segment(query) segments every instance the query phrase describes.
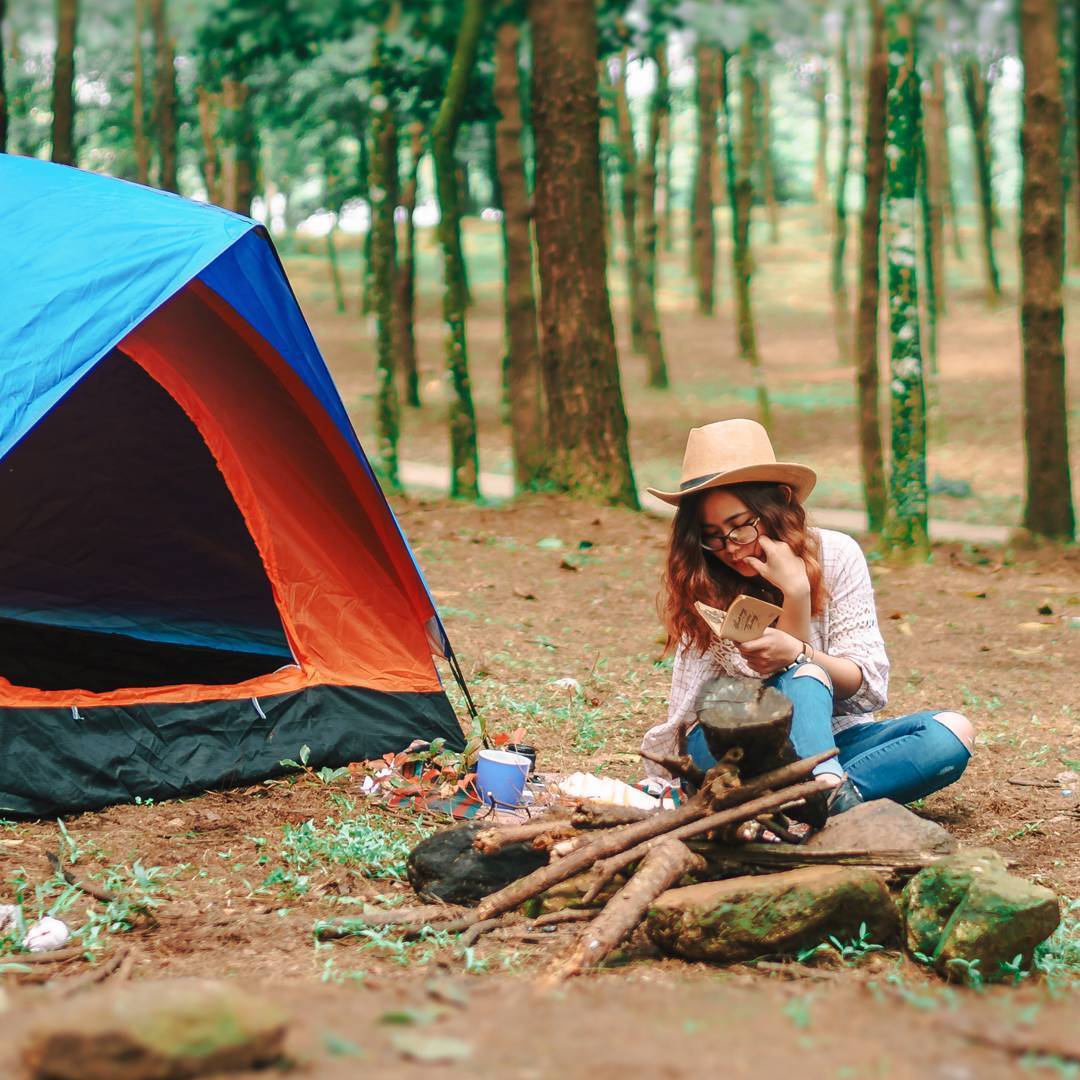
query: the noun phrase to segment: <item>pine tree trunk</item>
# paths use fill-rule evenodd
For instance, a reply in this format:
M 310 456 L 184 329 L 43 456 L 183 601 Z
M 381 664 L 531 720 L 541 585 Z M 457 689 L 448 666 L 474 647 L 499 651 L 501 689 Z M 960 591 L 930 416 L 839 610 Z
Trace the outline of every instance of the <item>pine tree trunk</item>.
M 1024 71 L 1024 108 L 1021 138 L 1023 172 L 1021 242 L 1022 298 L 1021 321 L 1024 361 L 1024 422 L 1027 463 L 1024 526 L 1034 534 L 1071 542 L 1076 528 L 1072 502 L 1068 442 L 1062 295 L 1063 245 L 1061 144 L 1064 108 L 1061 84 L 1057 10 L 1054 0 L 1020 0 L 1021 49 Z
M 256 135 L 250 112 L 250 88 L 242 82 L 228 78 L 222 80 L 222 106 L 227 118 L 227 130 L 231 133 L 220 156 L 221 170 L 222 205 L 238 213 L 249 215 L 254 194 L 257 153 Z
M 410 125 L 410 167 L 401 200 L 405 213 L 403 228 L 403 239 L 396 277 L 397 301 L 398 349 L 404 385 L 404 397 L 407 407 L 420 408 L 419 377 L 415 331 L 415 287 L 416 265 L 414 216 L 417 200 L 419 170 L 423 155 L 422 137 L 423 129 L 419 122 Z
M 159 155 L 159 188 L 177 193 L 177 137 L 175 72 L 173 43 L 169 35 L 166 0 L 149 0 L 154 44 L 155 64 L 155 96 L 153 113 L 156 121 Z
M 642 337 L 647 369 L 647 385 L 652 388 L 663 389 L 668 387 L 669 381 L 662 341 L 656 300 L 657 252 L 657 217 L 656 213 L 657 157 L 663 116 L 668 112 L 667 72 L 665 48 L 660 45 L 653 61 L 656 68 L 656 84 L 649 106 L 646 150 L 644 160 L 640 163 L 641 255 L 642 268 L 641 283 L 641 311 Z
M 993 307 L 1001 300 L 1001 290 L 993 243 L 995 216 L 992 187 L 992 164 L 987 101 L 988 91 L 985 75 L 977 58 L 969 57 L 962 62 L 961 72 L 965 99 L 973 134 L 973 154 L 975 161 L 977 195 L 979 206 L 983 258 L 986 277 L 987 302 Z
M 661 129 L 660 138 L 662 169 L 660 185 L 661 195 L 659 222 L 659 242 L 663 251 L 668 252 L 674 251 L 674 241 L 672 227 L 672 216 L 674 185 L 672 173 L 672 146 L 670 101 L 661 118 Z
M 532 53 L 532 111 L 536 166 L 535 217 L 541 288 L 541 352 L 549 421 L 550 480 L 556 488 L 635 508 L 638 504 L 627 442 L 628 425 L 622 395 L 605 270 L 604 230 L 600 195 L 596 11 L 593 0 L 528 0 Z
M 813 183 L 813 196 L 815 202 L 821 210 L 823 219 L 828 222 L 830 217 L 829 194 L 827 166 L 828 126 L 827 92 L 828 86 L 828 70 L 823 66 L 821 70 L 815 73 L 812 84 L 817 120 L 815 165 Z
M 919 298 L 916 239 L 916 179 L 919 133 L 919 80 L 915 65 L 914 23 L 906 0 L 887 0 L 886 29 L 888 48 L 888 110 L 886 140 L 886 254 L 888 270 L 891 356 L 890 372 L 891 460 L 889 479 L 889 501 L 883 543 L 887 550 L 929 554 L 926 461 L 925 404 L 919 324 Z
M 715 305 L 715 257 L 716 247 L 714 218 L 713 161 L 717 139 L 716 132 L 716 105 L 714 96 L 717 79 L 715 49 L 700 45 L 695 52 L 697 80 L 696 87 L 697 144 L 694 177 L 692 220 L 691 264 L 697 287 L 698 312 L 711 316 Z
M 769 243 L 774 244 L 779 243 L 779 214 L 776 193 L 775 168 L 772 131 L 771 74 L 767 66 L 759 83 L 759 143 L 762 166 L 762 182 L 763 194 L 769 227 Z
M 5 10 L 6 0 L 0 0 L 0 153 L 7 152 L 8 132 L 8 104 L 6 90 L 6 80 L 5 67 L 6 51 L 3 46 L 4 36 Z
M 455 150 L 470 75 L 473 68 L 487 5 L 486 0 L 466 0 L 445 93 L 431 132 L 431 140 L 440 210 L 439 235 L 444 257 L 444 281 L 443 314 L 447 329 L 445 353 L 452 394 L 449 410 L 452 498 L 479 498 L 478 476 L 479 472 L 476 424 L 469 373 L 465 320 L 468 297 L 461 238 L 461 207 Z
M 531 210 L 524 165 L 519 55 L 520 27 L 510 18 L 499 26 L 496 36 L 494 98 L 499 115 L 495 128 L 498 180 L 503 206 L 504 290 L 504 312 L 510 421 L 516 487 L 519 491 L 537 487 L 546 470 L 543 388 L 534 282 Z
M 334 235 L 337 223 L 337 216 L 335 213 L 333 222 L 326 235 L 326 244 L 328 265 L 335 302 L 336 311 L 340 314 L 345 313 L 346 307 L 340 272 L 336 246 Z
M 376 83 L 370 100 L 372 149 L 370 194 L 371 200 L 371 252 L 376 334 L 376 419 L 377 465 L 381 479 L 392 489 L 400 488 L 398 457 L 400 414 L 396 377 L 395 339 L 398 328 L 395 316 L 396 240 L 395 212 L 398 194 L 398 143 L 396 126 L 387 95 L 380 84 Z M 376 56 L 382 52 L 381 31 Z
M 369 228 L 365 231 L 361 245 L 360 286 L 360 311 L 362 315 L 370 315 L 373 310 L 373 276 L 371 258 L 372 232 L 369 219 Z M 371 152 L 369 144 L 370 130 L 358 132 L 357 186 L 359 194 L 368 203 L 369 215 L 371 211 L 370 179 L 371 173 Z
M 221 101 L 221 95 L 210 92 L 200 85 L 197 89 L 197 102 L 202 151 L 201 156 L 202 172 L 208 200 L 212 204 L 223 205 L 223 199 L 221 163 L 217 142 L 218 118 Z
M 923 97 L 923 125 L 925 156 L 925 183 L 927 222 L 933 285 L 932 293 L 936 312 L 942 316 L 945 312 L 944 277 L 944 200 L 943 165 L 948 153 L 945 138 L 945 133 L 941 126 L 945 103 L 937 99 L 932 78 L 930 88 Z M 936 59 L 933 66 L 941 66 L 942 60 Z
M 626 289 L 632 347 L 637 352 L 643 352 L 641 301 L 641 258 L 637 220 L 638 165 L 626 88 L 627 84 L 629 57 L 625 48 L 619 61 L 619 72 L 615 85 L 616 125 L 619 165 L 620 189 L 620 201 L 623 224 L 624 249 L 623 253 L 626 273 Z
M 834 229 L 832 253 L 831 284 L 838 358 L 842 364 L 851 361 L 851 316 L 845 271 L 845 263 L 848 229 L 847 224 L 846 193 L 852 141 L 852 82 L 850 56 L 852 46 L 853 10 L 851 4 L 844 4 L 838 54 L 841 108 L 840 123 L 840 148 L 834 195 Z
M 883 446 L 879 410 L 878 316 L 880 300 L 880 260 L 881 204 L 884 183 L 886 111 L 888 62 L 884 32 L 884 15 L 880 0 L 871 0 L 871 27 L 864 116 L 864 194 L 859 243 L 859 286 L 855 333 L 858 423 L 862 482 L 870 532 L 880 533 L 884 527 L 886 506 Z
M 78 0 L 57 0 L 57 39 L 55 53 L 52 96 L 52 146 L 51 161 L 71 165 L 75 164 L 74 131 L 74 54 L 77 30 Z
M 145 128 L 146 114 L 143 51 L 143 36 L 145 0 L 135 0 L 134 9 L 133 78 L 132 103 L 132 123 L 137 182 L 144 185 L 148 184 L 150 155 L 150 147 Z
M 755 157 L 755 100 L 758 94 L 754 55 L 750 45 L 744 45 L 740 51 L 739 67 L 740 77 L 740 125 L 739 146 L 732 189 L 733 247 L 733 282 L 736 304 L 736 325 L 739 356 L 751 365 L 754 376 L 760 422 L 768 428 L 771 423 L 771 410 L 757 343 L 751 293 L 752 263 L 750 228 L 754 192 L 753 177 Z
M 916 124 L 917 187 L 921 224 L 923 266 L 925 281 L 921 291 L 924 299 L 926 338 L 926 363 L 925 368 L 927 396 L 930 403 L 936 402 L 936 378 L 938 370 L 937 337 L 938 312 L 937 301 L 938 288 L 936 260 L 935 209 L 931 196 L 926 136 L 922 124 L 923 116 L 921 94 L 915 99 L 918 112 Z M 937 223 L 940 227 L 940 214 Z

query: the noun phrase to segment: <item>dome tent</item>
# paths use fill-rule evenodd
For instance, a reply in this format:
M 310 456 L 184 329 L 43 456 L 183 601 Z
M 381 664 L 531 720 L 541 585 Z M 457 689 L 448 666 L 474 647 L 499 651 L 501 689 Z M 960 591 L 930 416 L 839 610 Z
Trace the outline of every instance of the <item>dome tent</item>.
M 307 743 L 313 764 L 340 764 L 402 749 L 417 737 L 464 744 L 431 654 L 453 656 L 425 584 L 368 463 L 265 230 L 249 218 L 126 182 L 32 159 L 0 155 L 0 239 L 6 275 L 0 310 L 0 815 L 43 815 L 250 781 L 270 774 Z

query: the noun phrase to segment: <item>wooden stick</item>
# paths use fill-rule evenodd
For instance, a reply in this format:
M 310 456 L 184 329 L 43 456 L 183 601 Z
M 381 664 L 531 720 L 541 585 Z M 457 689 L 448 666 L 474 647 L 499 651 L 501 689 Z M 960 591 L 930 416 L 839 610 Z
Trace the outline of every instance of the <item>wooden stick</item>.
M 65 948 L 38 952 L 12 954 L 4 956 L 0 962 L 10 962 L 22 964 L 33 964 L 56 963 L 83 957 L 87 950 L 82 946 L 70 946 Z
M 568 818 L 540 818 L 517 825 L 486 829 L 477 832 L 473 840 L 473 848 L 485 855 L 493 855 L 512 844 L 522 842 L 532 842 L 534 847 L 549 848 L 556 839 L 563 839 L 572 836 L 575 831 Z M 551 837 L 551 843 L 536 843 L 547 836 Z
M 781 821 L 778 814 L 762 815 L 759 819 L 765 827 L 783 841 L 792 845 L 797 846 L 801 844 L 804 838 L 791 830 Z
M 94 885 L 86 880 L 77 876 L 64 867 L 58 853 L 49 852 L 45 855 L 54 872 L 60 875 L 66 883 L 77 888 L 93 898 L 107 904 L 117 898 L 116 894 Z
M 697 822 L 709 814 L 710 777 L 722 777 L 722 763 L 708 774 L 706 784 L 695 798 L 682 807 L 653 814 L 642 821 L 601 832 L 594 841 L 523 877 L 483 899 L 475 910 L 475 921 L 493 917 L 514 909 L 533 897 L 575 876 L 601 859 L 609 858 L 651 839 L 677 831 L 680 827 Z M 761 775 L 743 786 L 729 789 L 716 798 L 714 806 L 752 805 L 757 794 L 811 773 L 818 764 L 836 755 L 837 749 L 833 749 Z M 759 801 L 757 807 L 749 816 L 782 806 L 785 800 Z
M 591 829 L 606 828 L 630 823 L 642 820 L 658 812 L 660 808 L 650 809 L 617 805 L 592 801 L 582 801 L 574 810 L 570 820 L 577 829 Z
M 470 910 L 459 906 L 447 904 L 434 904 L 408 908 L 384 909 L 365 907 L 359 916 L 321 923 L 316 926 L 316 935 L 321 938 L 340 938 L 352 935 L 358 927 L 401 926 L 419 928 L 428 925 L 442 928 L 449 922 L 459 920 Z M 465 925 L 471 925 L 473 920 L 469 920 Z
M 67 997 L 86 987 L 105 980 L 122 966 L 130 954 L 130 949 L 126 946 L 121 946 L 107 959 L 100 964 L 78 975 L 65 979 L 54 981 L 51 986 L 56 996 L 61 997 Z
M 531 921 L 531 926 L 535 928 L 542 928 L 548 926 L 583 921 L 590 921 L 598 915 L 596 909 L 574 908 L 567 908 L 559 911 L 552 912 L 542 915 Z
M 514 925 L 521 922 L 521 918 L 513 913 L 494 918 L 473 923 L 470 927 L 466 928 L 459 938 L 459 944 L 463 949 L 471 947 L 483 934 L 501 927 Z
M 704 865 L 704 861 L 689 850 L 684 843 L 664 837 L 650 850 L 636 874 L 611 900 L 580 936 L 573 950 L 567 958 L 558 962 L 540 982 L 541 988 L 550 988 L 590 967 L 597 965 L 623 940 L 633 931 L 652 902 L 687 873 Z
M 608 882 L 617 874 L 631 864 L 643 859 L 659 842 L 670 839 L 684 840 L 726 826 L 750 820 L 767 811 L 795 804 L 810 796 L 833 786 L 823 780 L 813 780 L 768 794 L 744 804 L 718 812 L 680 826 L 664 834 L 660 840 L 648 839 L 634 847 L 612 855 L 595 865 L 595 879 L 581 901 L 586 904 L 592 902 Z
M 678 756 L 658 754 L 655 755 L 641 749 L 640 755 L 643 759 L 660 766 L 673 776 L 683 779 L 691 783 L 696 787 L 700 787 L 704 780 L 705 772 L 692 759 L 688 754 Z

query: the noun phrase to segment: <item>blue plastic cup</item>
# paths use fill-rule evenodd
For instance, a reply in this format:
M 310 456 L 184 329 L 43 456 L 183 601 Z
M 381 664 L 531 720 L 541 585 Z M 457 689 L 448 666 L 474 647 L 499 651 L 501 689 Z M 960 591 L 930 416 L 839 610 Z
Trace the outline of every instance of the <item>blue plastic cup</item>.
M 504 807 L 516 807 L 520 805 L 525 782 L 530 768 L 530 760 L 526 756 L 506 751 L 486 749 L 479 751 L 476 774 L 476 784 L 482 801 L 487 805 L 495 804 Z

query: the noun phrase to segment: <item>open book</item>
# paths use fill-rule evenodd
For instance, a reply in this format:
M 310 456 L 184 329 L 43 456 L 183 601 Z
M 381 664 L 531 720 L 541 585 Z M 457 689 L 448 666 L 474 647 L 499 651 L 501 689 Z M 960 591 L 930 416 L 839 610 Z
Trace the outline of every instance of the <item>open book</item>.
M 725 612 L 700 602 L 695 602 L 695 608 L 711 627 L 717 637 L 737 642 L 745 642 L 761 636 L 765 630 L 777 620 L 782 611 L 780 607 L 759 599 L 745 595 L 738 595 Z

